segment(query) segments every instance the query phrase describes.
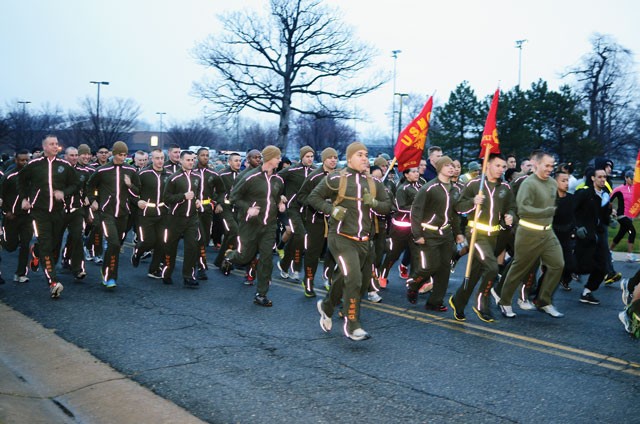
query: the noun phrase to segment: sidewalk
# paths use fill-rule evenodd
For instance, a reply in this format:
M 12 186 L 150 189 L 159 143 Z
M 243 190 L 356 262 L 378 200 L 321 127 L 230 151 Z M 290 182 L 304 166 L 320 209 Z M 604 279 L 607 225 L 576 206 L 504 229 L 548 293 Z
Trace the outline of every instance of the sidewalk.
M 0 302 L 0 424 L 47 423 L 178 423 L 185 424 L 202 422 L 178 406 L 158 396 L 100 361 L 87 352 L 64 340 L 35 322 Z

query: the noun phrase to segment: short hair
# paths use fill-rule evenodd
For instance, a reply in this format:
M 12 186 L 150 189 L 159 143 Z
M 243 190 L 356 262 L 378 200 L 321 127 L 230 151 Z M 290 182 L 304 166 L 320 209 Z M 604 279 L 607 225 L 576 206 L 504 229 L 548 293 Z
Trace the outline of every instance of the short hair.
M 196 151 L 197 155 L 199 155 L 202 151 L 206 151 L 209 152 L 209 149 L 205 147 L 201 147 Z
M 241 157 L 241 155 L 240 154 L 236 152 L 233 152 L 229 154 L 228 159 L 229 161 L 232 157 L 236 156 Z
M 432 146 L 428 148 L 428 153 L 429 157 L 433 152 L 439 151 L 442 152 L 442 148 L 438 146 Z
M 164 156 L 164 154 L 163 150 L 159 148 L 154 148 L 156 149 L 151 150 L 150 154 L 151 152 L 151 154 L 155 152 L 159 152 L 163 154 Z
M 497 158 L 498 159 L 500 159 L 506 162 L 506 158 L 500 153 L 491 153 L 489 156 L 489 161 L 492 161 Z
M 551 154 L 541 149 L 534 149 L 531 153 L 529 159 L 539 161 L 545 156 L 552 156 Z
M 15 156 L 22 155 L 28 155 L 31 153 L 28 150 L 23 148 L 23 149 L 16 151 Z
M 139 156 L 148 156 L 148 153 L 142 150 L 137 150 L 139 151 L 136 151 L 134 155 Z
M 548 156 L 553 158 L 552 154 L 546 151 L 539 149 L 535 149 L 531 154 L 531 155 L 530 159 L 535 161 L 537 162 L 541 161 L 543 157 Z
M 65 149 L 65 154 L 70 154 L 68 153 L 72 150 L 77 150 L 75 151 L 79 150 L 77 148 L 73 146 L 70 146 Z
M 174 149 L 180 149 L 180 146 L 177 144 L 174 143 L 170 144 L 167 148 L 168 151 Z
M 183 150 L 185 151 L 181 151 L 180 158 L 182 158 L 186 155 L 195 155 L 195 153 L 189 150 Z
M 516 159 L 516 155 L 512 153 L 508 154 L 507 153 L 505 160 L 509 160 L 507 159 L 514 157 L 512 158 Z

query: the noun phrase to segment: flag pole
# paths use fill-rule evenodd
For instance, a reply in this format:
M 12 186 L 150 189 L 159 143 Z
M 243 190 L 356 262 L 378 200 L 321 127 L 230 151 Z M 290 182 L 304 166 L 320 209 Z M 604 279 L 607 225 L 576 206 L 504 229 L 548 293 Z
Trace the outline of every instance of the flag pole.
M 385 181 L 388 175 L 395 165 L 397 161 L 397 159 L 394 155 L 394 157 L 390 163 L 387 170 L 381 180 L 383 182 Z
M 473 258 L 477 236 L 477 231 L 473 230 L 471 233 L 471 239 L 469 243 L 469 249 L 468 256 L 463 284 L 466 290 L 470 276 Z M 479 189 L 477 194 L 482 194 L 482 190 L 485 182 L 486 176 L 486 172 L 488 161 L 491 151 L 491 145 L 487 145 L 485 149 L 485 154 L 483 159 L 482 170 Z M 479 205 L 475 205 L 474 224 L 478 222 L 478 220 L 481 210 L 481 204 L 477 204 Z

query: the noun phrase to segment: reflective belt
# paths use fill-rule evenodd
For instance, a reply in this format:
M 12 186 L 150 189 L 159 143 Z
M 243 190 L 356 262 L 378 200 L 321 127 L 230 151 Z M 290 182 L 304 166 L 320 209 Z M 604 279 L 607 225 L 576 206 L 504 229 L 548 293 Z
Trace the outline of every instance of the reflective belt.
M 529 222 L 523 219 L 520 219 L 519 224 L 523 226 L 524 227 L 535 230 L 542 231 L 550 230 L 552 229 L 552 225 L 547 225 L 545 226 Z
M 421 223 L 422 228 L 426 230 L 426 229 L 434 231 L 441 231 L 450 227 L 450 224 L 447 224 L 443 226 L 439 227 L 424 223 Z
M 360 237 L 352 236 L 341 233 L 337 233 L 337 234 L 347 238 L 355 241 L 362 242 L 369 241 L 369 237 L 368 236 Z
M 475 221 L 471 220 L 468 224 L 470 227 L 475 228 L 479 230 L 484 231 L 488 233 L 499 231 L 502 227 L 499 225 L 490 226 L 482 223 L 476 223 Z
M 202 205 L 206 205 L 211 204 L 212 200 L 210 199 L 206 199 L 202 201 Z
M 146 206 L 149 207 L 161 207 L 166 205 L 162 202 L 157 204 L 157 205 L 154 203 L 147 202 Z
M 411 227 L 411 223 L 409 222 L 401 221 L 397 220 L 394 218 L 392 218 L 392 223 L 397 226 L 400 227 Z

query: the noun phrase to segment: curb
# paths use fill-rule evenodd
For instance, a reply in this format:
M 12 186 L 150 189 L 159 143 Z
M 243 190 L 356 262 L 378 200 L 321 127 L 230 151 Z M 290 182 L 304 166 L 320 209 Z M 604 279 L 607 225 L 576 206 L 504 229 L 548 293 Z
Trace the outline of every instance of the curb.
M 68 423 L 87 422 L 99 424 L 116 423 L 176 423 L 187 424 L 204 423 L 182 408 L 155 394 L 99 360 L 89 353 L 66 341 L 41 325 L 0 302 L 0 320 L 3 324 L 0 334 L 0 423 Z

